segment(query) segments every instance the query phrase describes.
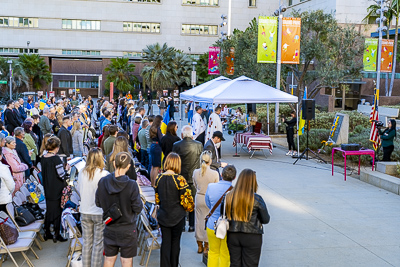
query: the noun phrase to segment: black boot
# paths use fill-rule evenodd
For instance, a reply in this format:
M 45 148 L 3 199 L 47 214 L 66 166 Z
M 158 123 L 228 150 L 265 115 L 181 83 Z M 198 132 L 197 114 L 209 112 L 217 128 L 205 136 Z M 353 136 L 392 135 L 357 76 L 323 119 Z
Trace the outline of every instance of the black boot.
M 58 236 L 54 236 L 53 241 L 55 244 L 57 241 L 61 242 L 65 242 L 69 239 L 64 238 L 60 235 L 56 235 Z

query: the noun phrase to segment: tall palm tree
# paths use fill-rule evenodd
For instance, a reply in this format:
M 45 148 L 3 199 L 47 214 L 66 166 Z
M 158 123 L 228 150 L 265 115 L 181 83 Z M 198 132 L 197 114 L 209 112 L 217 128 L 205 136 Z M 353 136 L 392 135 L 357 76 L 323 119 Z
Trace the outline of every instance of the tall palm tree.
M 24 85 L 28 87 L 28 79 L 24 71 L 21 66 L 19 60 L 12 60 L 13 80 L 12 78 L 13 88 L 19 88 Z M 4 80 L 9 81 L 10 77 L 9 64 L 7 63 L 9 59 L 10 58 L 6 58 L 0 57 L 0 80 Z M 8 88 L 9 84 L 5 85 L 0 85 L 0 90 L 4 92 Z
M 48 84 L 52 81 L 52 76 L 49 70 L 49 66 L 46 63 L 43 58 L 42 58 L 37 54 L 23 54 L 19 56 L 19 63 L 28 81 L 28 89 L 34 89 L 38 90 L 38 89 L 42 88 L 43 83 Z
M 104 70 L 108 72 L 107 77 L 106 88 L 109 88 L 110 82 L 114 82 L 115 88 L 123 92 L 127 92 L 134 89 L 134 85 L 138 83 L 137 77 L 133 75 L 136 66 L 133 64 L 129 64 L 129 58 L 112 58 L 110 64 Z
M 171 81 L 172 84 L 175 85 L 175 89 L 178 89 L 178 87 L 184 85 L 185 83 L 188 87 L 191 83 L 191 79 L 192 63 L 193 61 L 191 57 L 179 51 L 180 52 L 174 52 L 172 64 L 173 62 L 173 73 Z
M 144 79 L 145 83 L 150 85 L 151 90 L 156 90 L 160 92 L 165 88 L 173 86 L 174 73 L 174 69 L 173 58 L 176 52 L 174 48 L 169 46 L 165 43 L 161 45 L 157 42 L 156 44 L 148 45 L 143 51 L 144 55 L 143 57 L 143 61 L 149 63 L 141 70 L 141 75 Z

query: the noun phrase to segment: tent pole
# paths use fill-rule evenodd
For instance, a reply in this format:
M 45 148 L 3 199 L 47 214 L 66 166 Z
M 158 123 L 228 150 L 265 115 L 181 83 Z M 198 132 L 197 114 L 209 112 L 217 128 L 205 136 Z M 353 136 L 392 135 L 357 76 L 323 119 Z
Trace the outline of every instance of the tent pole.
M 269 124 L 270 126 L 269 111 L 269 103 L 267 103 L 267 133 L 268 137 L 270 135 Z
M 299 114 L 299 103 L 296 103 L 297 117 L 297 149 L 298 155 L 297 153 L 298 157 L 300 155 L 299 150 L 299 116 L 298 118 Z
M 179 107 L 180 119 L 182 122 L 182 100 L 180 96 L 180 106 Z

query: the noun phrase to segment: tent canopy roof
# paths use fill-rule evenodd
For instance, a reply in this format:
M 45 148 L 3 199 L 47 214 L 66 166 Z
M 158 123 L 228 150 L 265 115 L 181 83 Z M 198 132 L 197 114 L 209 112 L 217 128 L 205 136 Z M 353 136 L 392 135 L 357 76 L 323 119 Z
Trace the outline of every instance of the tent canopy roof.
M 191 100 L 196 102 L 219 103 L 227 103 L 225 104 L 234 103 L 297 103 L 298 99 L 297 97 L 252 79 L 245 76 L 241 76 L 233 80 L 224 83 L 213 89 L 194 94 Z M 190 90 L 185 93 L 191 92 Z
M 184 100 L 188 100 L 193 101 L 194 99 L 193 97 L 198 94 L 202 92 L 206 92 L 216 88 L 223 84 L 228 82 L 232 80 L 223 76 L 219 77 L 214 79 L 195 87 L 187 91 L 180 94 L 180 98 Z

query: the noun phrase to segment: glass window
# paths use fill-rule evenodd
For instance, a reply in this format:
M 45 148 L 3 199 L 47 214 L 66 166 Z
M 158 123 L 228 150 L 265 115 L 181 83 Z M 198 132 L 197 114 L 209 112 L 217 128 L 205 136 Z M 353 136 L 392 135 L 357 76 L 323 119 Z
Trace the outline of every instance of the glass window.
M 144 33 L 159 33 L 160 31 L 160 23 L 155 23 L 137 22 L 123 22 L 123 31 L 143 32 Z
M 100 30 L 100 25 L 101 25 L 100 21 L 82 20 L 62 20 L 62 28 L 65 29 L 76 29 L 81 30 L 79 29 L 88 30 Z
M 38 26 L 38 19 L 34 18 L 36 19 L 33 19 L 33 27 L 37 28 Z
M 200 35 L 217 35 L 218 33 L 218 26 L 214 25 L 204 25 L 186 24 L 182 24 L 182 29 L 181 33 L 183 34 Z
M 218 6 L 219 0 L 182 0 L 182 4 L 187 5 L 194 5 L 211 6 Z
M 249 7 L 256 7 L 256 0 L 249 0 Z

